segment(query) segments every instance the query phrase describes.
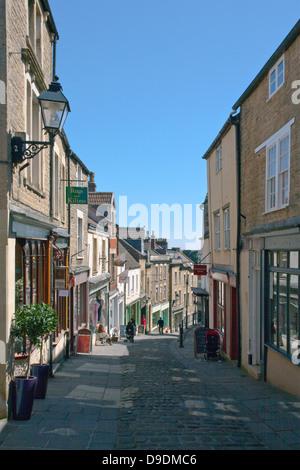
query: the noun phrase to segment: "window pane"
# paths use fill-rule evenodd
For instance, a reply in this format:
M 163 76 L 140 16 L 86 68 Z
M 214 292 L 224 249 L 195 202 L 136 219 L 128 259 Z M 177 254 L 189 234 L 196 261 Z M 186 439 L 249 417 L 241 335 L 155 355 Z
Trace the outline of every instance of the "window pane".
M 32 303 L 37 303 L 37 252 L 35 242 L 32 242 L 31 248 L 32 252 Z
M 289 318 L 290 340 L 290 352 L 291 354 L 298 349 L 298 345 L 297 341 L 299 338 L 299 314 L 298 307 L 299 303 L 298 294 L 298 290 L 299 276 L 295 275 L 290 275 L 290 287 L 289 310 Z
M 278 321 L 279 341 L 279 345 L 280 349 L 282 349 L 287 352 L 287 274 L 283 273 L 279 273 L 279 316 Z
M 280 170 L 281 172 L 286 170 L 289 166 L 289 136 L 286 136 L 285 138 L 280 141 Z
M 269 266 L 271 266 L 276 267 L 277 265 L 277 252 L 269 252 L 268 254 L 268 258 Z
M 288 252 L 282 251 L 281 250 L 278 254 L 278 266 L 281 267 L 287 268 L 287 266 Z
M 282 85 L 283 81 L 283 73 L 284 71 L 283 62 L 282 60 L 278 66 L 277 73 L 278 73 L 277 80 L 277 86 L 280 87 L 278 86 Z
M 270 324 L 270 342 L 275 345 L 277 345 L 277 273 L 270 273 L 269 299 Z
M 276 145 L 275 143 L 268 151 L 268 178 L 271 178 L 275 176 L 276 172 Z
M 299 252 L 295 251 L 291 251 L 289 254 L 289 266 L 290 268 L 294 268 L 298 269 L 299 265 Z
M 275 70 L 271 73 L 270 78 L 270 94 L 273 94 L 275 92 L 276 88 L 276 70 Z
M 31 279 L 30 258 L 30 250 L 29 245 L 27 242 L 24 248 L 24 269 L 26 281 L 25 290 L 25 301 L 24 303 L 28 305 L 31 303 Z

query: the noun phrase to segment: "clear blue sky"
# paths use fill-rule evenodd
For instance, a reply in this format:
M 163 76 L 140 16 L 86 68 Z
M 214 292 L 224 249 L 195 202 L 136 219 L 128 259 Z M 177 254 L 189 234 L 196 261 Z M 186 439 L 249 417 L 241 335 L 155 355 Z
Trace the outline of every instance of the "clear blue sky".
M 65 125 L 65 130 L 73 150 L 95 175 L 98 191 L 114 191 L 117 203 L 120 196 L 127 196 L 128 207 L 136 203 L 147 205 L 149 212 L 149 227 L 151 230 L 150 204 L 187 204 L 195 207 L 203 202 L 206 194 L 206 163 L 202 157 L 231 112 L 233 105 L 295 24 L 300 16 L 300 0 L 231 0 L 213 0 L 209 2 L 201 0 L 91 0 L 84 2 L 77 0 L 49 0 L 60 38 L 57 45 L 57 73 L 71 107 L 71 112 Z

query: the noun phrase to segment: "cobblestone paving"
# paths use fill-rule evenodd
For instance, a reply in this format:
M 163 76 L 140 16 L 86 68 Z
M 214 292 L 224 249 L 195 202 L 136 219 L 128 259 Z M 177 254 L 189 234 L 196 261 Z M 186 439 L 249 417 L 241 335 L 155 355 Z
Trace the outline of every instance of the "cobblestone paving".
M 0 420 L 0 450 L 15 450 L 19 449 L 34 450 L 98 450 L 97 457 L 101 457 L 105 451 L 127 451 L 132 455 L 136 451 L 186 451 L 246 449 L 263 450 L 300 450 L 300 400 L 261 381 L 255 381 L 244 372 L 225 361 L 219 362 L 212 360 L 205 362 L 199 357 L 195 360 L 193 348 L 193 330 L 190 328 L 184 342 L 184 348 L 180 348 L 176 337 L 169 335 L 153 335 L 139 336 L 133 344 L 121 340 L 113 346 L 95 346 L 91 355 L 72 356 L 62 364 L 48 384 L 47 397 L 43 400 L 35 400 L 31 419 L 27 421 Z
M 262 382 L 257 382 L 225 361 L 219 363 L 213 360 L 206 362 L 194 358 L 191 346 L 188 353 L 178 348 L 178 342 L 171 337 L 166 335 L 145 337 L 137 341 L 129 347 L 129 355 L 121 357 L 122 380 L 121 385 L 121 401 L 116 449 L 156 450 L 249 449 L 259 450 L 270 449 L 300 449 L 300 401 L 282 393 Z

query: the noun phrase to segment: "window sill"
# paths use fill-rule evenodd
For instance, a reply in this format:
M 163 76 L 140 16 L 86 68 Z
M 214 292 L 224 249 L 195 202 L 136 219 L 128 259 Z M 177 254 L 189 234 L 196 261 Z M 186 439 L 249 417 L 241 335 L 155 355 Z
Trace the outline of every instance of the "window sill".
M 26 178 L 24 178 L 24 186 L 26 187 L 33 192 L 39 196 L 44 199 L 46 198 L 46 195 L 42 190 L 32 183 L 28 182 Z
M 279 208 L 275 208 L 268 210 L 266 210 L 266 211 L 262 213 L 262 215 L 266 215 L 274 212 L 286 209 L 288 206 L 289 208 L 289 204 L 287 204 Z
M 283 87 L 284 83 L 284 82 L 270 95 L 269 96 L 266 101 L 267 104 L 275 94 L 276 95 L 277 92 Z
M 292 360 L 292 356 L 287 354 L 286 352 L 278 348 L 274 345 L 269 343 L 266 343 L 265 346 L 266 347 L 271 350 L 280 355 L 290 362 L 294 365 L 300 367 L 300 362 L 297 364 L 295 364 Z

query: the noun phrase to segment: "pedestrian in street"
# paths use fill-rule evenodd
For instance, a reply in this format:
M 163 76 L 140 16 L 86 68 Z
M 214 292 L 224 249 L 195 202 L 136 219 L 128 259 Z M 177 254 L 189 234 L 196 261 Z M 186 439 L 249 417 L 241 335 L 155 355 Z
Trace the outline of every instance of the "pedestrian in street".
M 143 315 L 141 321 L 141 323 L 144 327 L 145 335 L 146 333 L 146 320 L 145 315 Z
M 158 322 L 159 330 L 159 334 L 163 334 L 163 332 L 164 322 L 162 318 L 160 317 L 159 321 Z
M 136 324 L 134 319 L 132 317 L 131 321 L 133 326 L 134 337 L 136 334 Z
M 134 322 L 132 318 L 128 323 L 126 327 L 126 334 L 131 342 L 134 342 L 134 335 L 135 333 Z

